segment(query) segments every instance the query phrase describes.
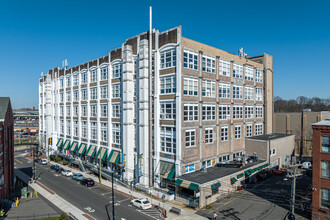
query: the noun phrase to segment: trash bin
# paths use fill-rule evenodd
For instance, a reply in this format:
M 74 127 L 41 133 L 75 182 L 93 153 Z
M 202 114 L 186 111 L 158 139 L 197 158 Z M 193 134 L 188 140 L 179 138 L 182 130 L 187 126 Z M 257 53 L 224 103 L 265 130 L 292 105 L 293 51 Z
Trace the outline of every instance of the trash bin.
M 27 195 L 27 187 L 23 187 L 21 190 L 21 195 L 22 197 L 26 197 Z

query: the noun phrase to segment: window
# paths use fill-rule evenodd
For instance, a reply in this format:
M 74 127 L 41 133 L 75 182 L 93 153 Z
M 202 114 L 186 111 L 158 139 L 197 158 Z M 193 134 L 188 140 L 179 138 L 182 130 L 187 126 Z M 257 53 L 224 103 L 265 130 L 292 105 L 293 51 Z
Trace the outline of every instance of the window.
M 330 190 L 328 189 L 321 189 L 321 207 L 326 207 L 324 208 L 330 209 Z
M 186 78 L 184 78 L 184 86 L 183 91 L 184 89 L 184 95 L 197 96 L 198 94 L 198 79 Z
M 195 170 L 195 164 L 193 164 L 185 166 L 185 173 L 188 173 L 196 171 Z
M 71 135 L 71 122 L 72 121 L 68 120 L 66 122 L 66 133 L 67 135 Z
M 253 100 L 253 88 L 251 87 L 246 87 L 244 88 L 245 92 L 245 100 Z
M 74 117 L 78 117 L 79 113 L 78 109 L 78 105 L 74 105 L 73 108 L 73 115 Z
M 120 98 L 121 96 L 121 88 L 120 84 L 113 84 L 112 87 L 112 98 Z
M 120 104 L 112 104 L 112 116 L 115 118 L 120 118 L 121 113 L 121 109 Z
M 247 124 L 247 128 L 246 126 L 247 130 L 247 135 L 245 136 L 250 137 L 252 136 L 252 124 Z
M 60 116 L 64 116 L 64 106 L 60 106 Z
M 87 72 L 85 71 L 81 73 L 81 84 L 87 84 Z
M 226 120 L 230 119 L 230 105 L 219 105 L 219 119 L 222 120 Z
M 74 74 L 73 77 L 73 84 L 74 86 L 78 86 L 79 84 L 79 75 L 78 74 Z
M 276 149 L 274 148 L 275 149 L 271 149 L 270 152 L 270 156 L 276 155 Z
M 213 128 L 206 128 L 205 131 L 205 143 L 213 143 Z
M 253 68 L 246 66 L 245 67 L 245 80 L 252 81 L 253 81 L 253 74 L 254 76 L 253 72 Z
M 166 68 L 175 67 L 176 65 L 176 50 L 175 48 L 160 52 L 160 68 L 162 69 Z
M 235 128 L 235 139 L 240 139 L 241 137 L 241 125 L 236 125 Z
M 263 71 L 258 69 L 256 69 L 256 82 L 262 83 L 263 81 Z
M 161 151 L 165 153 L 176 154 L 176 129 L 177 128 L 173 127 L 162 126 L 161 128 L 160 135 Z
M 221 127 L 221 141 L 227 141 L 228 139 L 228 126 L 224 126 L 226 127 Z
M 238 64 L 234 64 L 233 67 L 233 77 L 242 79 L 243 73 L 243 66 Z
M 229 99 L 230 97 L 230 84 L 219 83 L 219 96 L 220 98 L 224 98 Z
M 202 120 L 215 120 L 215 105 L 203 105 L 202 108 Z
M 122 63 L 118 62 L 112 65 L 112 74 L 113 78 L 120 78 L 121 74 L 121 64 Z
M 107 142 L 108 138 L 108 123 L 101 123 L 101 141 L 106 142 Z
M 100 105 L 101 111 L 101 117 L 108 117 L 108 104 L 102 104 Z
M 60 94 L 60 102 L 64 102 L 64 93 L 62 91 Z
M 70 116 L 71 114 L 71 106 L 66 106 L 66 116 Z
M 170 75 L 172 76 L 168 76 L 160 77 L 160 93 L 163 94 L 169 94 L 174 93 L 176 92 L 176 88 L 175 75 Z
M 330 178 L 330 161 L 321 161 L 321 177 L 328 178 Z
M 198 55 L 197 53 L 186 50 L 184 52 L 184 62 L 183 60 L 184 68 L 186 68 L 196 70 L 198 70 Z
M 87 89 L 83 89 L 81 90 L 82 98 L 80 99 L 84 100 L 87 100 L 88 92 L 87 94 Z
M 205 72 L 211 73 L 215 73 L 215 59 L 211 57 L 203 55 L 202 62 L 202 71 Z
M 263 99 L 263 97 L 262 88 L 256 88 L 256 100 L 258 101 L 262 101 Z
M 113 144 L 120 144 L 121 139 L 120 138 L 120 124 L 118 123 L 112 123 L 112 140 Z
M 219 74 L 225 76 L 229 76 L 230 78 L 230 63 L 229 61 L 221 60 L 220 58 L 219 63 Z
M 60 78 L 60 88 L 63 89 L 64 87 L 64 78 Z
M 184 121 L 194 121 L 198 120 L 198 104 L 184 104 Z
M 195 146 L 196 137 L 196 133 L 195 129 L 191 129 L 193 130 L 186 130 L 185 134 L 186 140 L 185 138 L 186 146 L 186 147 L 190 147 Z
M 96 117 L 97 115 L 97 105 L 90 105 L 90 111 L 91 109 L 90 114 L 91 117 Z
M 93 83 L 91 82 L 96 82 L 97 80 L 97 69 L 94 69 L 90 70 L 90 82 Z
M 242 86 L 235 86 L 234 84 L 233 89 L 233 98 L 236 99 L 242 99 Z
M 330 153 L 330 136 L 322 136 L 321 139 L 321 146 L 322 144 L 321 148 L 322 153 L 323 152 Z
M 70 75 L 66 77 L 66 85 L 67 87 L 71 87 L 71 76 Z
M 160 102 L 160 118 L 163 119 L 175 119 L 176 117 L 176 105 L 175 101 L 168 101 L 164 102 Z
M 66 101 L 69 102 L 71 101 L 71 91 L 67 91 L 66 94 Z
M 87 117 L 87 105 L 82 105 L 81 108 L 81 116 L 86 117 Z
M 263 106 L 256 106 L 256 118 L 262 118 L 263 116 Z
M 102 67 L 100 70 L 101 74 L 101 80 L 107 80 L 108 78 L 108 66 L 104 66 L 106 67 Z
M 100 87 L 101 99 L 107 99 L 108 97 L 108 86 L 106 85 L 107 86 L 102 86 Z
M 259 123 L 257 124 L 255 124 L 255 134 L 256 136 L 264 134 L 263 133 L 263 124 Z
M 208 80 L 203 80 L 202 83 L 202 96 L 207 97 L 215 97 L 215 82 Z
M 85 121 L 83 121 L 81 127 L 82 125 L 82 136 L 83 138 L 87 138 L 87 122 Z
M 73 136 L 78 137 L 79 135 L 79 130 L 78 121 L 74 121 L 73 124 Z
M 64 122 L 62 119 L 60 122 L 60 133 L 63 134 L 64 134 Z
M 97 98 L 97 87 L 93 87 L 91 88 L 90 89 L 90 99 L 92 100 L 96 100 Z
M 219 162 L 222 162 L 229 161 L 229 155 L 226 155 L 219 157 Z
M 73 101 L 79 101 L 79 91 L 78 90 L 74 90 L 73 93 Z
M 254 117 L 254 107 L 252 106 L 245 106 L 245 117 L 246 119 L 250 119 Z
M 90 124 L 91 128 L 90 126 L 91 138 L 92 140 L 96 140 L 97 138 L 97 122 L 91 122 Z
M 242 116 L 243 114 L 242 112 L 243 108 L 242 106 L 233 106 L 233 119 L 241 119 L 244 117 Z

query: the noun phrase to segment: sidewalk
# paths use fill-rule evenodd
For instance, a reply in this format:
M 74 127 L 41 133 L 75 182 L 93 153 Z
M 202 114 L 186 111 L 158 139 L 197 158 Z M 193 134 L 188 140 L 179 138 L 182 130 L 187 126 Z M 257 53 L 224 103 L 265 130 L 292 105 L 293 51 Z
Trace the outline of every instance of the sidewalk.
M 175 205 L 169 201 L 164 204 L 164 207 L 166 211 L 168 219 L 179 220 L 186 220 L 191 219 L 198 220 L 207 219 L 199 215 L 195 214 L 194 215 L 195 211 L 186 209 L 184 209 L 181 207 Z M 148 196 L 142 193 L 137 192 L 133 191 L 133 192 L 129 189 L 116 183 L 114 183 L 114 190 L 127 195 L 128 196 L 135 198 L 144 198 L 148 197 Z M 97 183 L 99 183 L 99 178 L 86 172 L 83 172 L 79 170 L 78 169 L 77 173 L 81 173 L 86 177 L 91 178 Z M 181 209 L 181 215 L 177 215 L 173 213 L 169 212 L 169 210 L 174 206 Z M 112 185 L 111 181 L 106 180 L 102 179 L 101 185 L 102 185 L 110 189 Z M 154 199 L 151 200 L 151 201 L 153 205 L 157 205 L 158 206 L 163 207 L 163 203 L 161 201 Z M 64 168 L 65 169 L 73 170 L 76 168 L 74 168 L 59 164 L 53 161 L 49 163 L 58 165 Z

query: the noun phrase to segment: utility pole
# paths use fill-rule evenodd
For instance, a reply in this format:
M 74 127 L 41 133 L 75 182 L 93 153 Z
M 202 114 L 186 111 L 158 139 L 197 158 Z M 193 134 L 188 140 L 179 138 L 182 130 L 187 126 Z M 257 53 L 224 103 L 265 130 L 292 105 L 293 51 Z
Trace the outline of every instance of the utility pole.
M 150 5 L 149 10 L 149 52 L 149 79 L 148 77 L 149 83 L 149 129 L 149 150 L 148 154 L 149 158 L 149 187 L 151 187 L 153 183 L 153 171 L 152 167 L 153 161 L 153 157 L 152 152 L 153 148 L 152 139 L 153 141 L 152 128 L 152 120 L 153 122 L 152 115 L 152 8 Z
M 291 191 L 291 215 L 295 216 L 294 215 L 295 209 L 295 199 L 296 183 L 296 177 L 301 176 L 302 174 L 297 172 L 297 168 L 301 165 L 297 164 L 299 165 L 295 165 L 291 168 L 293 168 L 293 170 L 291 170 L 291 174 L 287 175 L 288 178 L 292 178 Z
M 302 109 L 301 116 L 301 133 L 300 148 L 300 152 L 299 157 L 300 155 L 299 159 L 300 163 L 302 163 L 302 159 L 303 143 L 303 123 L 304 119 L 303 121 L 304 113 L 304 109 Z
M 114 172 L 112 172 L 112 210 L 113 220 L 115 220 L 115 212 L 114 199 L 114 195 L 115 197 L 114 192 L 114 179 L 113 175 L 114 177 Z
M 101 185 L 101 150 L 100 148 L 99 161 L 99 182 Z

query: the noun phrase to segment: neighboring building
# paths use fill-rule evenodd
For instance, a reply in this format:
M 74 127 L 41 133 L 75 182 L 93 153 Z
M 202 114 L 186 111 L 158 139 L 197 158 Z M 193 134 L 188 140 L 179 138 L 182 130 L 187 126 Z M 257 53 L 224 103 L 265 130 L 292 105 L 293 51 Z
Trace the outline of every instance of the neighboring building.
M 14 129 L 15 133 L 19 134 L 21 133 L 38 134 L 39 132 L 39 114 L 38 110 L 32 109 L 34 110 L 26 110 L 22 109 L 24 110 L 15 110 L 13 111 L 14 121 Z
M 313 132 L 313 183 L 312 206 L 312 219 L 330 219 L 330 119 L 326 119 L 317 123 L 312 124 Z
M 259 136 L 249 137 L 245 139 L 245 151 L 247 155 L 256 155 L 260 159 L 265 160 L 269 163 L 271 168 L 277 166 L 281 167 L 284 165 L 290 165 L 291 159 L 293 155 L 294 147 L 294 135 L 286 134 L 277 134 L 273 133 L 275 134 L 271 134 L 263 135 Z
M 291 112 L 287 113 L 277 112 L 274 115 L 274 124 L 273 131 L 274 133 L 291 134 L 295 134 L 295 155 L 298 156 L 300 155 L 301 137 L 301 112 Z M 330 112 L 304 112 L 303 121 L 303 150 L 302 154 L 305 160 L 307 159 L 312 160 L 313 134 L 311 124 L 321 121 L 325 119 L 330 119 Z
M 13 128 L 14 124 L 13 115 L 10 99 L 9 97 L 0 97 L 0 203 L 2 199 L 6 199 L 10 198 L 10 196 L 14 189 L 14 137 Z
M 121 47 L 111 51 L 103 57 L 69 68 L 54 68 L 41 77 L 39 84 L 40 99 L 40 143 L 46 147 L 48 140 L 52 138 L 51 150 L 75 155 L 91 162 L 97 162 L 97 158 L 102 158 L 104 166 L 117 171 L 120 167 L 126 169 L 122 175 L 123 181 L 130 182 L 135 181 L 146 187 L 152 185 L 174 189 L 174 177 L 199 170 L 203 167 L 209 167 L 220 161 L 228 161 L 244 154 L 244 137 L 272 133 L 273 107 L 273 57 L 267 54 L 256 57 L 242 57 L 183 37 L 181 26 L 163 32 L 153 31 L 153 63 L 152 104 L 153 108 L 149 110 L 148 61 L 148 31 L 126 40 Z M 149 134 L 149 116 L 151 116 L 153 132 Z M 148 176 L 152 177 L 153 184 L 149 182 Z M 152 155 L 148 152 L 151 147 Z M 150 135 L 153 141 L 149 142 Z

